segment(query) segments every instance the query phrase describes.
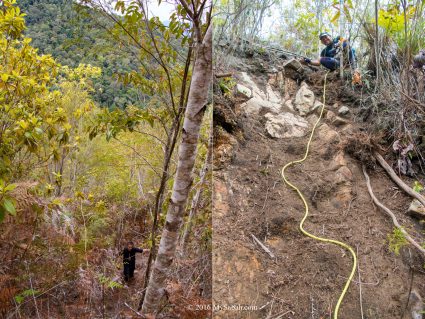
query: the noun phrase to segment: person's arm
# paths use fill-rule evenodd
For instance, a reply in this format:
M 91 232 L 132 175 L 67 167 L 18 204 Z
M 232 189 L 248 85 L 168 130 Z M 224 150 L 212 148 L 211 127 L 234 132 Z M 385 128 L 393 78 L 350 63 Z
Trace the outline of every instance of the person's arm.
M 143 253 L 145 250 L 141 248 L 134 248 L 134 251 L 137 253 Z
M 321 64 L 320 63 L 320 59 L 315 59 L 317 60 L 311 60 L 310 64 L 314 66 L 320 66 Z
M 308 58 L 304 58 L 304 63 L 315 66 L 320 66 L 320 60 L 318 59 L 312 60 Z
M 309 64 L 315 66 L 319 66 L 321 65 L 320 60 L 320 58 L 325 56 L 326 54 L 326 49 L 323 49 L 320 54 L 320 57 L 318 59 L 314 59 L 314 60 L 308 58 L 304 58 L 303 61 L 304 63 Z

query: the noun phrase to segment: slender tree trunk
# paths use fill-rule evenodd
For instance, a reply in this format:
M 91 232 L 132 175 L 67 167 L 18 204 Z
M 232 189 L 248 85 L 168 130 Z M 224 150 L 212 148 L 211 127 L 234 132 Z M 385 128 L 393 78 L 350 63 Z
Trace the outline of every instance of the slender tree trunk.
M 204 37 L 202 44 L 199 45 L 194 66 L 190 89 L 185 115 L 183 127 L 182 141 L 179 147 L 179 155 L 175 180 L 173 186 L 172 194 L 160 243 L 157 255 L 147 289 L 142 308 L 142 314 L 153 313 L 157 311 L 160 300 L 164 292 L 167 273 L 173 261 L 178 240 L 178 234 L 182 223 L 182 219 L 190 188 L 193 181 L 192 172 L 195 162 L 199 132 L 208 98 L 208 90 L 211 82 L 212 70 L 212 26 L 210 25 Z
M 181 124 L 181 118 L 184 110 L 184 106 L 187 92 L 186 88 L 192 56 L 192 48 L 190 47 L 188 51 L 183 79 L 179 104 L 179 109 L 173 123 L 169 139 L 167 141 L 167 146 L 164 153 L 165 155 L 163 170 L 159 189 L 155 200 L 154 215 L 151 233 L 151 240 L 152 246 L 148 258 L 142 295 L 140 300 L 138 309 L 140 310 L 143 304 L 147 289 L 148 279 L 150 275 L 152 262 L 156 256 L 156 236 L 157 234 L 159 214 L 162 206 L 164 193 L 167 180 L 168 182 L 170 163 L 177 141 Z
M 316 15 L 318 22 L 318 36 L 322 31 L 322 1 L 318 0 L 315 1 L 316 11 Z M 320 56 L 321 50 L 321 41 L 319 38 L 316 43 L 317 43 L 317 55 Z
M 379 48 L 380 50 L 379 32 L 378 21 L 379 17 L 378 12 L 378 0 L 375 0 L 375 45 L 376 73 L 376 88 L 380 87 L 379 86 L 380 78 L 380 55 Z
M 408 37 L 408 31 L 407 8 L 407 4 L 406 0 L 402 0 L 404 1 L 401 1 L 403 9 L 404 25 L 404 62 L 403 73 L 405 74 L 407 90 L 407 95 L 409 95 L 410 97 L 411 91 L 409 72 L 409 67 L 411 63 L 410 54 L 410 45 Z
M 199 201 L 203 188 L 204 182 L 205 184 L 205 179 L 208 174 L 209 168 L 211 163 L 212 155 L 212 150 L 213 130 L 211 126 L 209 135 L 207 155 L 206 156 L 205 161 L 201 170 L 200 175 L 199 187 L 196 192 L 192 200 L 191 208 L 189 213 L 188 220 L 185 227 L 181 241 L 181 254 L 184 255 L 187 242 L 192 228 L 193 222 L 193 218 L 196 216 L 199 205 Z
M 339 28 L 340 38 L 344 38 L 344 30 L 345 32 L 344 23 L 344 2 L 343 0 L 339 0 L 340 6 Z M 340 78 L 343 79 L 344 72 L 343 74 L 344 66 L 344 51 L 343 44 L 341 41 L 340 46 L 341 44 L 340 51 L 341 49 L 340 60 Z

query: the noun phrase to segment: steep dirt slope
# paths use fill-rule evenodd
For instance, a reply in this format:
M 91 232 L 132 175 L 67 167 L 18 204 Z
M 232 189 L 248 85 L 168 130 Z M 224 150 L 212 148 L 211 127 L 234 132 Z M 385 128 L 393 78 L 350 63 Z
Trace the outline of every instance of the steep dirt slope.
M 287 78 L 280 72 L 267 73 L 245 72 L 237 67 L 234 71 L 238 84 L 236 97 L 230 100 L 220 96 L 215 99 L 216 115 L 214 194 L 214 246 L 213 253 L 215 318 L 329 318 L 352 266 L 351 256 L 341 248 L 315 241 L 303 235 L 297 228 L 305 210 L 299 197 L 283 183 L 280 172 L 283 165 L 303 156 L 309 133 L 317 116 L 322 85 L 310 87 Z M 425 297 L 424 262 L 410 246 L 402 248 L 399 257 L 390 251 L 387 237 L 394 228 L 388 217 L 372 204 L 359 163 L 344 151 L 347 138 L 359 131 L 359 125 L 352 122 L 356 109 L 350 106 L 348 114 L 335 94 L 329 94 L 326 104 L 327 111 L 314 137 L 310 155 L 304 163 L 288 170 L 288 178 L 306 194 L 311 211 L 305 227 L 311 232 L 320 236 L 341 240 L 349 244 L 357 251 L 360 270 L 350 288 L 341 309 L 339 319 L 363 318 L 379 319 L 406 318 L 412 318 L 411 307 L 420 304 L 412 297 L 409 308 L 405 311 L 410 289 Z M 380 168 L 369 162 L 372 185 L 378 198 L 395 212 L 401 223 L 415 235 L 420 236 L 421 229 L 415 221 L 405 215 L 411 200 L 399 191 Z M 253 234 L 275 254 L 272 259 L 252 238 Z M 329 87 L 341 85 L 331 76 Z M 310 88 L 317 94 L 312 98 Z

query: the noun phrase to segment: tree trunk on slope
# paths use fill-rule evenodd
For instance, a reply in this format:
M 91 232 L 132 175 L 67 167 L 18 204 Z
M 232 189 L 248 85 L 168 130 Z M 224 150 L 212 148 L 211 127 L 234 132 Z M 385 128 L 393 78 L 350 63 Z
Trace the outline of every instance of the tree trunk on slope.
M 179 230 L 182 224 L 182 219 L 189 192 L 193 181 L 192 172 L 194 166 L 196 155 L 198 138 L 201 124 L 207 102 L 209 86 L 211 82 L 212 70 L 212 26 L 210 25 L 204 37 L 203 42 L 199 46 L 196 57 L 184 121 L 183 128 L 182 141 L 179 147 L 179 155 L 175 180 L 173 186 L 172 194 L 161 239 L 157 256 L 149 282 L 142 308 L 142 314 L 153 313 L 157 311 L 160 300 L 165 290 L 165 282 L 167 277 L 167 273 L 174 257 L 178 239 Z
M 189 235 L 191 233 L 193 222 L 193 220 L 197 213 L 199 205 L 199 201 L 202 192 L 206 177 L 208 173 L 211 162 L 212 156 L 212 149 L 213 131 L 211 126 L 208 143 L 208 148 L 206 158 L 200 173 L 200 177 L 199 186 L 194 196 L 193 197 L 191 207 L 186 225 L 183 234 L 181 241 L 181 255 L 185 255 L 186 245 L 188 241 Z
M 186 88 L 187 80 L 192 59 L 192 47 L 190 47 L 188 51 L 184 72 L 181 90 L 181 94 L 179 104 L 179 110 L 174 120 L 169 138 L 167 140 L 167 146 L 164 152 L 165 157 L 162 176 L 161 179 L 160 187 L 156 196 L 152 228 L 151 233 L 151 239 L 152 247 L 148 258 L 142 295 L 139 303 L 138 310 L 142 308 L 144 299 L 145 297 L 148 283 L 148 279 L 150 275 L 152 263 L 156 256 L 156 240 L 158 225 L 158 221 L 160 212 L 163 202 L 164 193 L 166 188 L 166 183 L 169 177 L 170 162 L 176 145 L 181 125 L 181 119 L 184 113 L 186 96 L 188 96 Z

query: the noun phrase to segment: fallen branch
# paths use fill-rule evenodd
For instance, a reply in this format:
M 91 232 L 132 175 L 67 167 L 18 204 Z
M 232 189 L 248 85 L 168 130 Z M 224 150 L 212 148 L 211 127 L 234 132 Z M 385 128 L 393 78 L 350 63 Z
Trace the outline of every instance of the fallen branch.
M 400 91 L 402 94 L 412 102 L 422 107 L 425 107 L 425 104 L 424 104 L 417 100 L 411 97 L 402 91 Z M 424 112 L 422 108 L 418 108 L 418 110 L 422 112 L 422 113 Z
M 392 219 L 394 226 L 396 227 L 402 232 L 406 239 L 408 241 L 415 247 L 425 256 L 425 249 L 420 245 L 407 233 L 403 227 L 399 224 L 397 219 L 393 212 L 381 203 L 376 197 L 373 192 L 370 181 L 369 175 L 367 174 L 365 166 L 363 165 L 362 170 L 363 168 L 363 173 L 365 177 L 368 190 L 371 197 L 374 203 L 388 214 Z
M 143 318 L 147 318 L 146 317 L 136 310 L 134 309 L 129 305 L 125 302 L 124 301 L 124 305 L 127 307 L 139 316 Z
M 288 310 L 290 311 L 283 312 L 278 314 L 274 317 L 270 318 L 272 317 L 268 317 L 268 318 L 273 319 L 279 319 L 284 318 L 282 317 L 290 313 L 291 313 L 293 316 L 295 312 Z
M 222 78 L 231 77 L 234 75 L 230 72 L 228 73 L 215 74 L 213 75 L 217 78 Z
M 360 307 L 361 319 L 364 319 L 363 309 L 362 294 L 362 283 L 361 278 L 360 263 L 358 258 L 357 260 L 357 267 L 358 277 L 359 289 L 359 293 Z M 358 250 L 358 246 L 357 244 L 356 251 L 356 255 L 359 256 Z
M 378 152 L 374 152 L 374 156 L 380 164 L 384 169 L 390 176 L 395 183 L 410 196 L 416 198 L 425 208 L 425 199 L 422 195 L 415 191 L 401 180 L 390 166 L 385 160 Z
M 252 237 L 257 244 L 272 258 L 275 258 L 275 255 L 260 241 L 257 237 L 252 234 L 251 235 Z

